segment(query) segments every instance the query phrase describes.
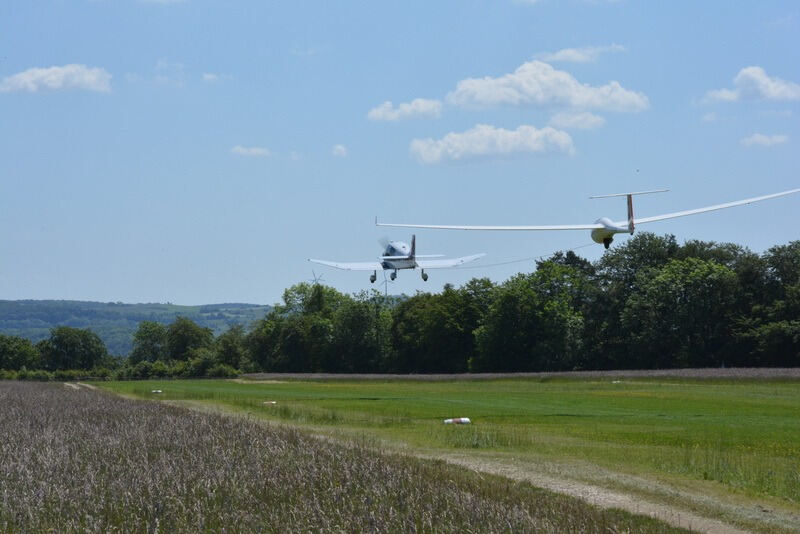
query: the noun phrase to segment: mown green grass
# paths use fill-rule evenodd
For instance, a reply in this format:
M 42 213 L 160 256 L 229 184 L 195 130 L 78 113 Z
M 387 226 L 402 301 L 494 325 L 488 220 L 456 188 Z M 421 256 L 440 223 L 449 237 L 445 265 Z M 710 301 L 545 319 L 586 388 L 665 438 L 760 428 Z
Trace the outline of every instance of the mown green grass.
M 117 392 L 158 399 L 206 401 L 271 419 L 362 434 L 426 449 L 451 449 L 507 452 L 525 456 L 587 461 L 619 472 L 659 474 L 698 480 L 713 480 L 747 495 L 780 497 L 794 504 L 800 503 L 800 383 L 788 381 L 742 380 L 729 381 L 661 379 L 657 380 L 505 379 L 465 381 L 289 381 L 278 383 L 247 383 L 219 380 L 120 382 L 101 384 Z M 443 418 L 470 417 L 474 424 L 460 427 L 442 425 Z M 161 389 L 163 394 L 151 394 L 152 389 Z

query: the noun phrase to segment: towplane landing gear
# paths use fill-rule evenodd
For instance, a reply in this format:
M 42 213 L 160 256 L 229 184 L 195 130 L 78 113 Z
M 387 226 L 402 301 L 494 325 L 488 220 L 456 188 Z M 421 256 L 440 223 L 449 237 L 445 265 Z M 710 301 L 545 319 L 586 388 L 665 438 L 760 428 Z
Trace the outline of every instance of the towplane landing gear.
M 381 271 L 384 277 L 384 281 L 395 281 L 399 270 L 413 270 L 420 269 L 422 280 L 427 282 L 428 278 L 427 270 L 441 268 L 453 268 L 476 260 L 486 254 L 477 254 L 462 257 L 446 259 L 431 259 L 444 257 L 438 254 L 428 255 L 416 255 L 416 238 L 412 235 L 410 244 L 399 241 L 387 241 L 382 255 L 375 260 L 363 262 L 337 262 L 325 260 L 309 259 L 310 262 L 316 263 L 343 270 L 364 271 L 370 271 L 369 280 L 372 285 L 377 281 L 377 272 Z M 389 271 L 388 278 L 386 271 Z

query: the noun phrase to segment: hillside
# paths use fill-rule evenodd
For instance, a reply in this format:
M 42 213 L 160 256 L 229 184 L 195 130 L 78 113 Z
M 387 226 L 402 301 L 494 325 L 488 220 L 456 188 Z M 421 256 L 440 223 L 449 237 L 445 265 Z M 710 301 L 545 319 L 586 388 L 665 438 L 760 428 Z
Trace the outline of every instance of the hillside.
M 191 306 L 153 303 L 141 304 L 107 303 L 59 300 L 0 300 L 0 333 L 9 334 L 25 337 L 35 342 L 47 337 L 51 328 L 57 326 L 67 326 L 79 328 L 90 328 L 102 338 L 111 354 L 127 355 L 131 349 L 132 335 L 141 320 L 169 323 L 179 316 L 183 316 L 212 329 L 216 335 L 224 331 L 231 325 L 240 324 L 247 326 L 254 321 L 263 317 L 271 307 L 262 305 L 232 303 Z

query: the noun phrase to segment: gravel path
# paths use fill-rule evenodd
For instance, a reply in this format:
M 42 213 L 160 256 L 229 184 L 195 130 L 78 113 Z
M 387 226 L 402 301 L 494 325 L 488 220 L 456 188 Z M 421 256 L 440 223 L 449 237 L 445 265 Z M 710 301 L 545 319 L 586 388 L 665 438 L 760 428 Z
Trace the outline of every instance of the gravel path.
M 750 532 L 718 520 L 705 517 L 678 507 L 646 500 L 639 496 L 576 480 L 539 473 L 532 469 L 481 458 L 457 455 L 441 455 L 435 457 L 451 463 L 478 471 L 529 482 L 535 486 L 555 492 L 572 496 L 599 507 L 621 509 L 639 515 L 649 516 L 674 526 L 709 534 L 744 534 Z

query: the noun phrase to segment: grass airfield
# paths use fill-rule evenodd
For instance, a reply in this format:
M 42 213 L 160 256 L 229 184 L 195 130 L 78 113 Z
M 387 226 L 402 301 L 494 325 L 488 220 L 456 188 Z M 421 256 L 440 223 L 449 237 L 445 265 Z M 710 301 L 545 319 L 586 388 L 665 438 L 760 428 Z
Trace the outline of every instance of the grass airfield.
M 537 378 L 429 381 L 409 380 L 210 380 L 109 382 L 97 384 L 125 395 L 184 403 L 275 421 L 334 437 L 359 438 L 380 448 L 399 450 L 413 455 L 442 458 L 461 465 L 525 480 L 559 491 L 559 483 L 600 488 L 612 495 L 620 493 L 750 530 L 766 532 L 800 531 L 800 380 L 748 379 L 602 378 Z M 471 425 L 443 425 L 443 418 L 470 417 Z

